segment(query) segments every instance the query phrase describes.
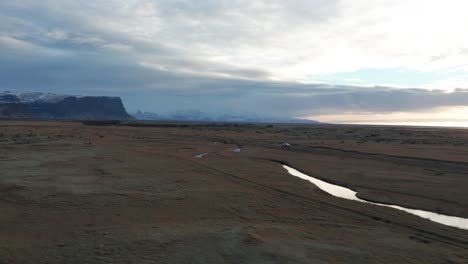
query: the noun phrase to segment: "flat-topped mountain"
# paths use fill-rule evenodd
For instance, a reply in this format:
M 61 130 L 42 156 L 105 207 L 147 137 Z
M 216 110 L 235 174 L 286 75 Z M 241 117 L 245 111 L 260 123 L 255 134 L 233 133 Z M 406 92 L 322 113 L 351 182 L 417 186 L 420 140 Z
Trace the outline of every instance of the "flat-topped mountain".
M 56 94 L 35 92 L 31 93 L 22 93 L 0 92 L 0 118 L 47 119 L 80 120 L 124 120 L 133 119 L 126 111 L 121 99 L 118 97 L 96 96 L 84 96 L 62 95 Z

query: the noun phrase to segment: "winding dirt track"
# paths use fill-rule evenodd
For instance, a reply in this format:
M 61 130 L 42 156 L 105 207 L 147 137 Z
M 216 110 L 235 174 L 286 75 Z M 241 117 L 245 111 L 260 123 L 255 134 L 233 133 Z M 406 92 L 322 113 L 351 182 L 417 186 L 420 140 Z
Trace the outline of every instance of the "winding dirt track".
M 468 130 L 370 127 L 231 125 L 212 125 L 136 127 L 120 126 L 85 126 L 78 123 L 3 121 L 0 127 L 0 263 L 468 263 L 468 232 L 430 222 L 396 210 L 333 198 L 307 182 L 291 176 L 277 162 L 287 163 L 313 176 L 357 190 L 360 196 L 368 199 L 468 218 L 468 149 Z M 284 140 L 293 146 L 286 150 L 278 145 Z M 209 153 L 205 158 L 193 158 L 198 153 Z M 243 146 L 240 153 L 231 152 L 236 146 Z

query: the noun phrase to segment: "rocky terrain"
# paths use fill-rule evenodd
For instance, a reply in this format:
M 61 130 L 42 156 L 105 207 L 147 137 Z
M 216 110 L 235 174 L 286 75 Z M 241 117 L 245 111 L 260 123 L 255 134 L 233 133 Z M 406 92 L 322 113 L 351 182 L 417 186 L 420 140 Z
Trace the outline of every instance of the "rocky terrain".
M 132 118 L 126 111 L 120 98 L 116 97 L 103 97 L 61 95 L 42 93 L 16 93 L 4 92 L 0 94 L 0 118 L 19 119 L 48 119 L 71 120 L 127 120 Z
M 329 195 L 310 183 L 290 175 L 280 164 L 285 163 L 312 176 L 356 190 L 364 199 L 468 218 L 468 129 L 308 125 L 208 124 L 146 123 L 140 126 L 134 123 L 96 122 L 64 122 L 0 121 L 0 263 L 201 263 L 468 263 L 468 231 L 435 223 L 398 210 L 341 199 Z M 289 147 L 283 147 L 282 142 L 288 142 Z

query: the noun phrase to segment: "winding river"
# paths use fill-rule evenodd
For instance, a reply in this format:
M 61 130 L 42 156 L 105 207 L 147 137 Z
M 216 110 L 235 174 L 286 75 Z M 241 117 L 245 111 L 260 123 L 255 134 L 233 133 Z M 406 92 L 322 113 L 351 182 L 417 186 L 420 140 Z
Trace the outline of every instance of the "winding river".
M 298 171 L 295 169 L 285 165 L 282 166 L 292 175 L 298 177 L 302 179 L 307 180 L 314 184 L 322 190 L 331 195 L 341 198 L 355 201 L 365 203 L 386 207 L 388 207 L 403 211 L 420 217 L 426 219 L 445 225 L 455 227 L 461 229 L 468 230 L 468 219 L 459 217 L 449 216 L 422 210 L 412 209 L 407 208 L 396 205 L 383 204 L 379 203 L 372 202 L 358 198 L 355 191 L 344 187 L 332 184 L 326 182 L 307 175 Z

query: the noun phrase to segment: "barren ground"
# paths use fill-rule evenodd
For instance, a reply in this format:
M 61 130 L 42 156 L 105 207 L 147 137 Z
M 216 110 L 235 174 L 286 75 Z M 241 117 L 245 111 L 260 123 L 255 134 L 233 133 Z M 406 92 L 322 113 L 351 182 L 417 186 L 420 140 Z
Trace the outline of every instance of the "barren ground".
M 278 162 L 286 163 L 312 176 L 354 189 L 366 199 L 468 218 L 468 130 L 399 127 L 257 125 L 219 125 L 197 124 L 180 126 L 167 124 L 150 127 L 110 126 L 94 126 L 65 122 L 0 121 L 0 263 L 277 263 L 468 263 L 468 231 L 437 224 L 393 209 L 334 198 L 307 182 L 289 175 Z M 280 148 L 281 141 L 292 143 L 291 149 Z M 202 159 L 192 157 L 202 153 L 209 153 Z M 231 152 L 237 146 L 243 147 L 240 153 Z

